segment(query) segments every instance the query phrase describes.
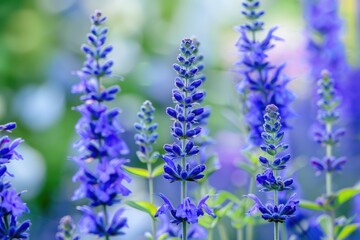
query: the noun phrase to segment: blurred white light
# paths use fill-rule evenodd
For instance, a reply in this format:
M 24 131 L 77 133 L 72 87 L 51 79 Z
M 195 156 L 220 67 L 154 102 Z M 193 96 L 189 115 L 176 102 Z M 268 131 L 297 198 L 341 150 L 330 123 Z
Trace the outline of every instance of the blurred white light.
M 15 97 L 13 105 L 13 109 L 15 113 L 27 127 L 35 131 L 44 130 L 50 127 L 56 123 L 61 117 L 64 111 L 65 97 L 62 89 L 57 86 L 53 84 L 47 83 L 41 86 L 28 86 L 22 89 Z
M 32 148 L 24 143 L 19 145 L 17 150 L 24 158 L 24 160 L 12 160 L 8 165 L 8 171 L 12 174 L 14 174 L 14 178 L 9 178 L 9 180 L 19 193 L 20 192 L 26 189 L 26 193 L 22 195 L 23 198 L 28 199 L 33 197 L 37 195 L 41 188 L 43 184 L 46 170 L 45 166 L 45 162 L 43 156 L 36 150 Z

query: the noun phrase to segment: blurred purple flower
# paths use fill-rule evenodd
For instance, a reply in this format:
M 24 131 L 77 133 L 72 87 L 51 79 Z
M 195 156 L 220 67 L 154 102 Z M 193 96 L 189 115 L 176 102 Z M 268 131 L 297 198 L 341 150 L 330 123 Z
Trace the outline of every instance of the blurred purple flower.
M 322 70 L 327 69 L 334 74 L 335 79 L 338 79 L 340 84 L 346 79 L 349 68 L 346 57 L 345 48 L 340 35 L 342 25 L 342 21 L 339 16 L 339 4 L 337 0 L 304 0 L 304 18 L 307 24 L 306 25 L 308 40 L 309 64 L 311 68 L 312 79 L 318 79 Z
M 270 104 L 275 104 L 279 109 L 279 111 L 282 116 L 282 124 L 284 128 L 288 127 L 287 120 L 293 114 L 288 105 L 294 100 L 294 95 L 287 87 L 289 80 L 283 73 L 284 65 L 274 66 L 268 60 L 267 51 L 274 47 L 273 41 L 283 40 L 273 34 L 277 28 L 271 28 L 263 40 L 256 39 L 256 33 L 263 30 L 264 23 L 258 19 L 265 13 L 262 11 L 258 10 L 260 4 L 259 1 L 244 1 L 243 5 L 246 9 L 241 13 L 248 19 L 248 23 L 241 25 L 237 29 L 240 34 L 240 38 L 236 44 L 242 58 L 236 63 L 239 67 L 238 71 L 241 75 L 242 79 L 237 86 L 237 90 L 242 97 L 246 116 L 246 120 L 248 124 L 250 142 L 255 145 L 260 145 L 264 111 L 266 106 Z

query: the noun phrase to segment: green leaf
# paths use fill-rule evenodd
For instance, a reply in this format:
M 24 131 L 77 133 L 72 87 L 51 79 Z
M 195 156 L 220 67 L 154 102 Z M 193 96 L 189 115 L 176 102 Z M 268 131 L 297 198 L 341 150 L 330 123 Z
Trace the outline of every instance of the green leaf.
M 137 151 L 136 154 L 139 160 L 143 163 L 147 163 L 149 161 L 146 156 L 146 155 L 141 152 L 142 151 Z
M 160 235 L 158 239 L 159 240 L 165 240 L 167 238 L 168 234 L 169 233 L 165 233 L 161 235 Z
M 323 206 L 321 206 L 318 204 L 314 202 L 306 200 L 300 200 L 299 205 L 301 207 L 306 209 L 319 211 L 323 211 L 325 210 Z
M 216 199 L 214 200 L 213 201 L 214 205 L 221 205 L 225 200 L 229 200 L 235 203 L 240 204 L 241 201 L 238 197 L 231 193 L 226 191 L 220 191 L 217 195 Z
M 154 168 L 154 170 L 153 170 L 151 175 L 153 178 L 158 176 L 164 173 L 163 166 L 164 168 L 164 164 L 162 164 Z
M 216 211 L 215 212 L 216 217 L 220 219 L 225 216 L 228 211 L 231 210 L 231 209 L 233 205 L 232 201 L 231 203 L 230 201 L 228 204 L 223 207 L 222 207 Z
M 360 189 L 350 188 L 346 188 L 339 190 L 336 194 L 336 196 L 334 206 L 337 207 L 341 206 L 341 205 L 354 197 L 358 194 L 360 193 Z
M 158 162 L 156 161 L 160 158 L 160 154 L 157 152 L 153 152 L 150 157 L 149 159 L 149 163 L 153 163 L 152 164 L 156 162 Z
M 145 238 L 148 240 L 154 240 L 152 234 L 150 232 L 146 232 L 145 234 Z
M 354 224 L 356 223 L 352 224 L 346 226 L 341 230 L 336 239 L 338 240 L 342 240 L 345 239 L 351 234 L 359 228 L 358 224 Z
M 149 174 L 147 170 L 142 168 L 138 168 L 126 166 L 122 167 L 128 172 L 137 176 L 147 178 L 149 177 Z
M 329 236 L 331 231 L 332 225 L 332 221 L 330 217 L 330 216 L 323 214 L 324 215 L 320 215 L 317 219 L 317 223 L 318 221 L 320 225 L 325 234 Z
M 131 207 L 132 207 L 141 211 L 147 213 L 153 218 L 156 213 L 157 209 L 152 203 L 144 201 L 133 201 L 129 200 L 125 202 L 125 203 Z

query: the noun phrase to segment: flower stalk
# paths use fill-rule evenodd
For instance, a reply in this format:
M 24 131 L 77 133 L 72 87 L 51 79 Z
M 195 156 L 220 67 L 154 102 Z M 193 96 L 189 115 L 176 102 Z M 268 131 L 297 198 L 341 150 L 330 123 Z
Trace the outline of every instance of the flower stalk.
M 78 149 L 79 155 L 72 158 L 79 166 L 79 171 L 73 176 L 73 181 L 80 182 L 80 185 L 74 194 L 73 200 L 86 198 L 90 201 L 88 205 L 77 207 L 84 214 L 79 224 L 79 228 L 83 233 L 93 234 L 108 240 L 113 236 L 124 235 L 123 229 L 127 226 L 127 220 L 122 216 L 124 209 L 119 207 L 110 219 L 109 207 L 114 205 L 120 202 L 122 197 L 128 195 L 132 192 L 122 184 L 125 181 L 130 182 L 131 179 L 123 169 L 124 165 L 128 160 L 122 157 L 129 152 L 127 145 L 121 137 L 123 130 L 118 119 L 119 109 L 111 109 L 105 104 L 114 100 L 119 90 L 119 86 L 113 86 L 106 88 L 103 84 L 104 77 L 111 77 L 112 71 L 113 61 L 107 59 L 108 54 L 113 50 L 112 46 L 105 46 L 108 29 L 103 26 L 106 19 L 100 11 L 96 11 L 90 18 L 92 24 L 90 32 L 87 38 L 89 43 L 82 46 L 82 50 L 86 55 L 86 60 L 81 70 L 76 73 L 81 82 L 72 88 L 73 93 L 81 94 L 82 104 L 74 108 L 82 115 L 75 127 L 76 131 L 79 136 L 79 140 L 74 144 L 74 148 Z

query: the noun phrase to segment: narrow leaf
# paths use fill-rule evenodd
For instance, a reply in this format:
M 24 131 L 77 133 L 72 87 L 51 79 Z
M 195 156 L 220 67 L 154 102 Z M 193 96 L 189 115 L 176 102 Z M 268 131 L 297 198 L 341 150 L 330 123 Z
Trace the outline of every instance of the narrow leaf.
M 345 188 L 340 190 L 339 190 L 336 195 L 335 203 L 335 207 L 339 207 L 340 206 L 344 203 L 356 196 L 356 195 L 360 193 L 360 189 L 350 188 Z
M 158 176 L 163 174 L 164 172 L 163 167 L 165 166 L 162 164 L 154 168 L 154 170 L 152 172 L 151 176 L 154 178 Z
M 305 200 L 300 200 L 299 206 L 306 209 L 312 210 L 321 211 L 325 210 L 324 207 L 323 207 L 316 203 L 311 201 Z
M 351 234 L 359 228 L 358 224 L 354 224 L 356 223 L 352 224 L 351 224 L 344 227 L 339 234 L 336 239 L 338 240 L 342 240 L 345 239 Z
M 131 207 L 132 207 L 141 211 L 147 213 L 153 218 L 156 213 L 157 209 L 152 203 L 144 201 L 133 201 L 129 200 L 125 202 L 125 203 Z
M 138 168 L 126 166 L 122 167 L 128 172 L 137 176 L 147 178 L 149 177 L 149 174 L 147 170 L 142 168 Z

